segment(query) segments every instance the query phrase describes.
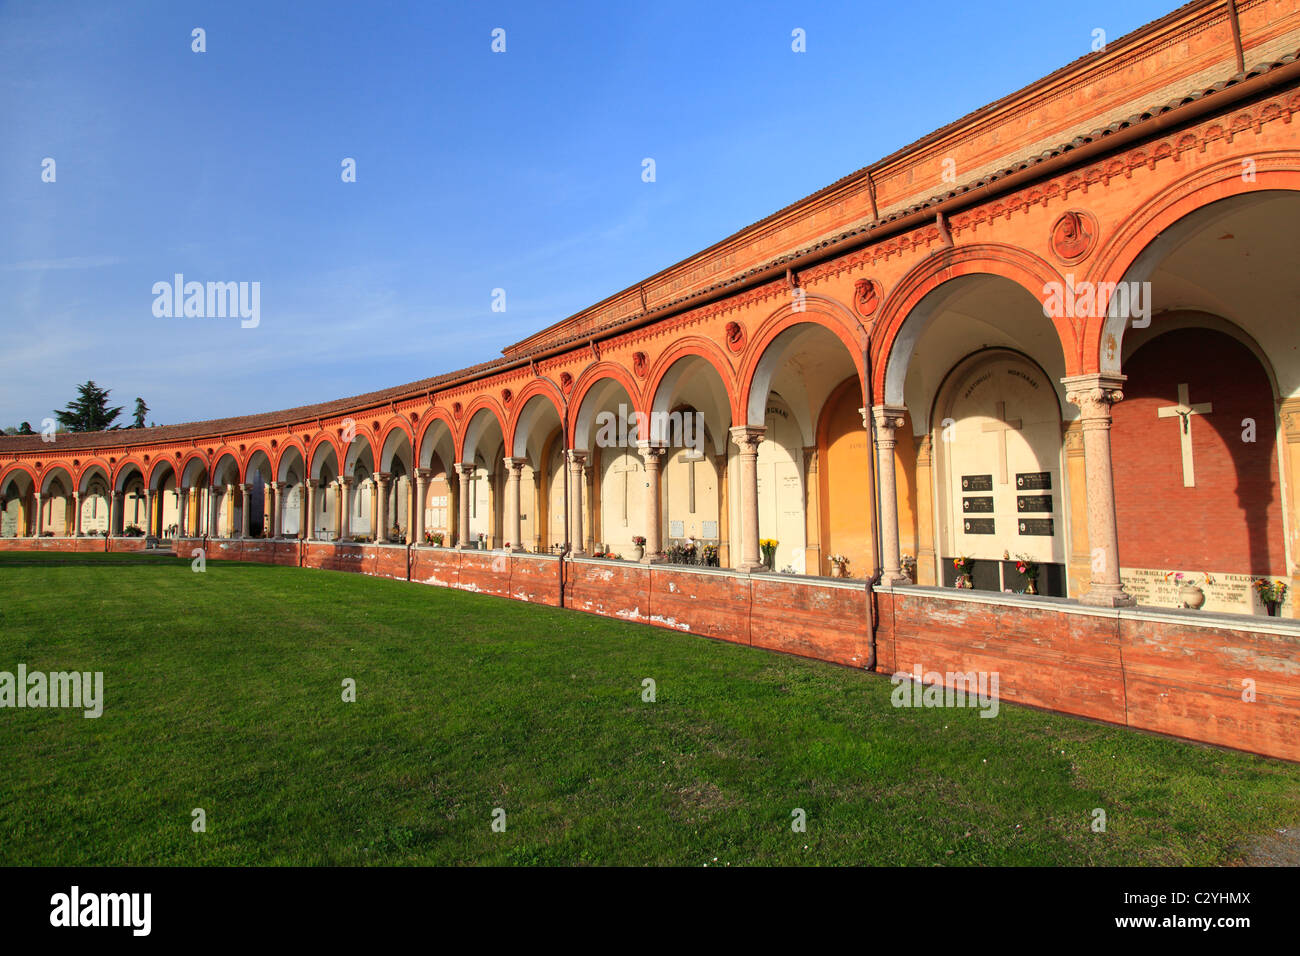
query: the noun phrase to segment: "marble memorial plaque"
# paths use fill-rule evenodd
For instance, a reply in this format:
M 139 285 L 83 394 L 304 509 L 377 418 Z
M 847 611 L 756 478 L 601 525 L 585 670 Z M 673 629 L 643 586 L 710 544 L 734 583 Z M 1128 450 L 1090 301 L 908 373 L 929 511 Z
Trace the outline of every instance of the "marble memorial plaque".
M 1043 490 L 1052 488 L 1051 472 L 1035 472 L 1033 473 L 1017 473 L 1016 484 L 1018 489 Z
M 964 520 L 963 525 L 963 529 L 966 534 L 995 534 L 995 520 L 990 518 L 986 519 L 978 518 L 969 518 Z
M 715 540 L 718 536 L 718 522 L 714 521 L 704 521 L 702 524 L 702 537 Z
M 992 513 L 994 510 L 994 505 L 993 498 L 988 496 L 979 496 L 975 497 L 963 497 L 963 512 L 968 513 Z
M 968 475 L 962 476 L 962 491 L 993 491 L 992 474 L 986 475 Z
M 680 538 L 684 537 L 684 521 L 670 521 L 669 537 Z
M 1019 535 L 1032 536 L 1054 536 L 1054 520 L 1050 519 L 1021 519 L 1018 524 Z
M 1053 509 L 1053 499 L 1051 495 L 1018 495 L 1017 500 L 1017 512 L 1032 512 L 1051 513 Z

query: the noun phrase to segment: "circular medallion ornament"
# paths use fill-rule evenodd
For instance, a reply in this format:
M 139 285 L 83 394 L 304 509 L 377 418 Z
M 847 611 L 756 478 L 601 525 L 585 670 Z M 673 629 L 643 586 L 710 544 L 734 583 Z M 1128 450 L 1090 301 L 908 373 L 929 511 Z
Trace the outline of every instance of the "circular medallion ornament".
M 1052 228 L 1050 243 L 1054 255 L 1063 263 L 1068 265 L 1076 263 L 1090 254 L 1097 242 L 1098 230 L 1095 218 L 1089 213 L 1077 210 L 1071 210 L 1064 213 L 1057 219 Z
M 734 353 L 738 353 L 744 350 L 746 339 L 745 331 L 742 325 L 734 321 L 728 323 L 725 328 L 725 338 L 728 348 Z
M 881 287 L 879 282 L 873 279 L 860 279 L 854 285 L 854 305 L 859 315 L 865 318 L 871 317 L 878 307 L 881 296 Z

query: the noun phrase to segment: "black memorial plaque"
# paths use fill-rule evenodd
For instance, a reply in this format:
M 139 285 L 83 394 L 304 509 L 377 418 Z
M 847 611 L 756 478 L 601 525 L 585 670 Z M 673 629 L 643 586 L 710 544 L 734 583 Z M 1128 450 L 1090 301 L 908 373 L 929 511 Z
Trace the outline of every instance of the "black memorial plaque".
M 1024 490 L 1045 490 L 1052 489 L 1051 472 L 1037 472 L 1035 473 L 1017 473 L 1016 480 L 1017 488 Z
M 963 511 L 967 513 L 992 513 L 994 509 L 992 497 L 980 496 L 982 497 L 963 497 Z
M 962 491 L 993 491 L 992 474 L 988 475 L 967 475 L 962 477 Z
M 1044 513 L 1049 513 L 1053 512 L 1052 495 L 1018 495 L 1017 500 L 1017 512 Z
M 1054 536 L 1054 519 L 1033 519 L 1025 518 L 1018 521 L 1018 531 L 1020 535 L 1031 536 Z
M 995 534 L 995 519 L 969 518 L 964 520 L 964 532 L 967 534 Z

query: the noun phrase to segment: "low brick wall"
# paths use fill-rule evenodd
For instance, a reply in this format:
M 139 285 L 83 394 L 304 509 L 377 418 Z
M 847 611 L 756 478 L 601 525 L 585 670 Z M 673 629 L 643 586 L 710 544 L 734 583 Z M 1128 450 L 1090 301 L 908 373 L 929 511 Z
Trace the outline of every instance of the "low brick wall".
M 1247 619 L 1189 611 L 1087 608 L 1070 601 L 923 588 L 881 589 L 880 668 L 887 672 L 998 672 L 1001 699 L 1300 762 L 1300 627 L 1290 620 L 1263 617 Z
M 1096 609 L 1065 600 L 924 587 L 878 589 L 877 672 L 998 673 L 1000 699 L 1300 762 L 1300 627 L 1293 621 L 1150 609 Z M 871 638 L 863 583 L 579 558 L 564 562 L 563 603 L 568 608 L 857 667 L 870 660 Z M 191 561 L 194 549 L 204 549 L 208 560 L 240 560 L 369 574 L 555 606 L 561 602 L 561 562 L 554 556 L 405 546 L 256 539 L 176 540 L 177 559 Z M 0 550 L 103 551 L 103 538 L 0 539 Z M 107 545 L 113 550 L 142 550 L 144 539 L 114 538 Z

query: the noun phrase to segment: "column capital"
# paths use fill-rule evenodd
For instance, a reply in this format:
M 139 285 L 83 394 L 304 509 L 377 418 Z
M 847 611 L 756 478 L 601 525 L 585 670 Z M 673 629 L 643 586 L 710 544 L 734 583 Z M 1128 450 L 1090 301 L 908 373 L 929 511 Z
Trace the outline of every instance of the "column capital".
M 1115 373 L 1091 373 L 1062 378 L 1061 382 L 1065 387 L 1067 401 L 1079 407 L 1081 411 L 1081 417 L 1085 419 L 1102 417 L 1109 418 L 1110 406 L 1123 400 L 1123 385 L 1128 377 Z
M 309 489 L 314 489 L 318 487 L 319 483 L 318 479 L 312 478 L 307 478 L 304 483 Z
M 74 500 L 79 500 L 82 493 L 79 491 L 73 491 L 72 495 L 73 495 Z
M 652 464 L 658 465 L 661 458 L 667 454 L 668 449 L 662 443 L 648 440 L 637 440 L 636 446 L 639 453 L 643 458 L 648 466 Z
M 527 464 L 527 459 L 522 457 L 518 458 L 512 457 L 506 457 L 502 459 L 504 467 L 510 470 L 517 473 L 521 472 L 524 465 Z
M 353 478 L 346 476 L 340 476 L 337 480 L 339 484 L 345 488 L 350 487 L 351 483 L 352 485 Z
M 249 484 L 245 482 L 241 482 L 238 486 L 239 490 L 243 493 L 247 492 L 249 488 Z
M 285 482 L 274 481 L 269 483 L 269 485 L 274 491 L 278 493 L 285 487 Z
M 432 469 L 427 467 L 421 467 L 416 469 L 417 482 L 427 482 L 432 476 Z
M 871 416 L 874 421 L 878 431 L 886 430 L 892 432 L 904 426 L 906 421 L 907 408 L 881 405 L 871 407 Z M 864 415 L 864 425 L 868 421 L 865 408 L 859 410 Z
M 732 441 L 740 447 L 743 453 L 755 454 L 765 435 L 766 431 L 765 426 L 746 425 L 731 426 L 729 433 Z
M 476 465 L 472 463 L 459 462 L 454 464 L 454 469 L 458 475 L 463 476 L 468 478 L 473 475 L 476 469 Z
M 384 472 L 376 472 L 371 476 L 375 481 L 381 484 L 385 484 L 391 480 L 392 476 L 390 473 Z
M 580 466 L 586 463 L 588 455 L 588 451 L 584 449 L 569 449 L 564 452 L 566 459 L 571 466 Z

